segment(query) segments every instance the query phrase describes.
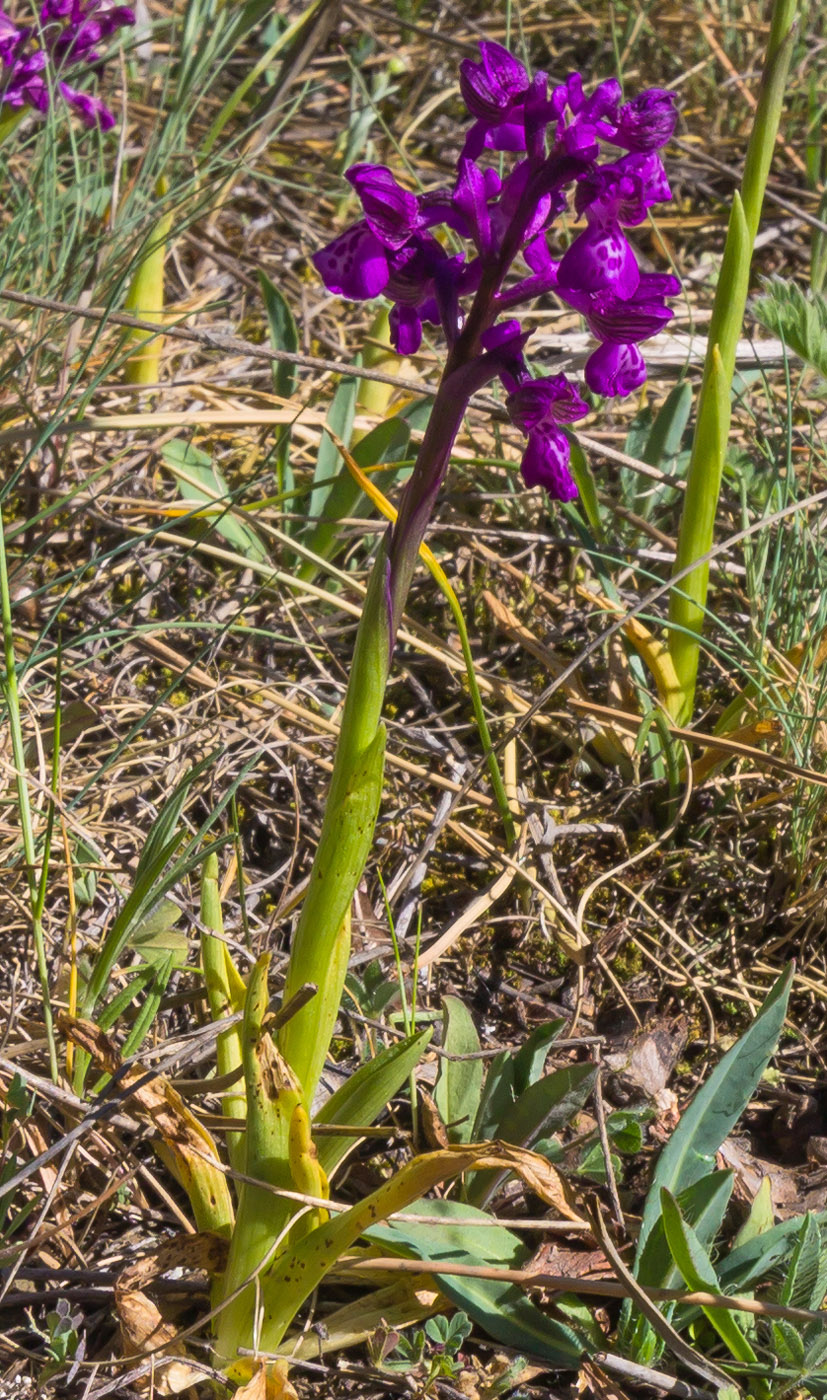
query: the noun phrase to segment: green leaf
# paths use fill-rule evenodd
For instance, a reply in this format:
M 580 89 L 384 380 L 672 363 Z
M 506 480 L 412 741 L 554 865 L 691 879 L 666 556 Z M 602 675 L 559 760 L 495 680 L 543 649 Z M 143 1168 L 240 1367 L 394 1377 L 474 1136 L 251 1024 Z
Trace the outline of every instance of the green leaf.
M 513 1057 L 515 1094 L 518 1096 L 543 1074 L 549 1050 L 566 1024 L 561 1017 L 536 1027 Z
M 355 1071 L 325 1103 L 315 1118 L 315 1123 L 330 1125 L 341 1124 L 370 1126 L 387 1103 L 399 1090 L 418 1063 L 432 1036 L 432 1028 L 428 1028 L 382 1050 L 375 1058 Z M 319 1136 L 317 1150 L 320 1164 L 328 1177 L 357 1138 Z
M 646 463 L 664 470 L 679 452 L 692 408 L 693 395 L 691 383 L 684 380 L 672 389 L 660 409 L 651 427 L 641 457 Z
M 701 1178 L 683 1191 L 677 1198 L 682 1215 L 692 1226 L 698 1238 L 704 1246 L 710 1245 L 718 1232 L 731 1195 L 734 1177 L 731 1171 L 715 1171 Z M 659 1215 L 635 1263 L 635 1274 L 645 1287 L 675 1287 L 680 1283 L 680 1277 L 666 1239 L 662 1214 Z M 623 1307 L 620 1334 L 624 1350 L 642 1364 L 650 1364 L 661 1349 L 661 1345 L 649 1322 L 627 1303 Z M 664 1305 L 662 1312 L 669 1319 L 675 1310 L 672 1305 Z M 685 1316 L 683 1326 L 699 1314 L 695 1310 Z
M 766 329 L 780 338 L 783 343 L 823 378 L 827 380 L 827 300 L 822 293 L 804 292 L 795 282 L 775 276 L 763 279 L 764 295 L 753 299 L 750 308 L 755 319 Z
M 571 474 L 578 488 L 579 502 L 584 512 L 590 528 L 598 542 L 603 542 L 605 538 L 595 480 L 589 463 L 585 453 L 574 433 L 564 428 L 563 431 L 570 444 L 570 455 L 569 466 Z
M 109 929 L 96 958 L 94 968 L 79 1003 L 80 1014 L 89 1017 L 94 1016 L 96 1006 L 108 983 L 113 970 L 135 927 L 175 884 L 201 863 L 210 850 L 216 850 L 230 838 L 224 837 L 204 848 L 204 837 L 230 801 L 237 788 L 258 759 L 254 758 L 246 763 L 198 830 L 187 839 L 177 828 L 182 811 L 193 786 L 215 762 L 218 753 L 212 751 L 187 772 L 173 791 L 149 832 L 135 874 L 133 887 Z M 75 1078 L 76 1092 L 80 1092 L 89 1061 L 87 1055 L 78 1054 Z
M 791 964 L 776 982 L 752 1024 L 723 1058 L 693 1099 L 659 1157 L 644 1209 L 636 1257 L 640 1261 L 648 1236 L 660 1214 L 660 1190 L 664 1187 L 675 1196 L 713 1169 L 717 1151 L 745 1109 L 775 1049 L 784 1021 L 793 972 Z M 646 1284 L 656 1281 L 646 1278 Z
M 740 1246 L 767 1232 L 773 1227 L 774 1219 L 772 1196 L 772 1181 L 770 1176 L 764 1176 L 752 1201 L 748 1216 L 736 1235 L 732 1247 Z
M 503 1117 L 514 1102 L 514 1058 L 510 1051 L 502 1051 L 490 1061 L 485 1078 L 473 1131 L 473 1140 L 478 1141 L 491 1140 L 499 1135 L 499 1126 Z
M 642 1122 L 653 1116 L 649 1110 L 644 1110 L 643 1113 L 632 1111 L 620 1110 L 610 1115 L 606 1122 L 607 1133 L 611 1143 L 620 1153 L 633 1156 L 642 1150 L 643 1141 Z
M 460 1202 L 427 1199 L 419 1201 L 396 1216 L 394 1223 L 371 1228 L 366 1234 L 371 1241 L 390 1246 L 395 1252 L 435 1262 L 480 1263 L 519 1268 L 526 1262 L 529 1252 L 517 1235 L 494 1223 L 487 1213 Z M 491 1338 L 555 1366 L 575 1368 L 586 1347 L 574 1331 L 545 1314 L 515 1285 L 488 1279 L 466 1278 L 441 1274 L 436 1276 L 440 1290 L 459 1308 L 465 1311 Z M 444 1217 L 446 1223 L 432 1226 L 404 1220 L 405 1213 Z M 480 1221 L 479 1225 L 456 1223 L 465 1220 Z
M 595 1070 L 593 1065 L 589 1063 L 564 1067 L 529 1085 L 503 1117 L 499 1125 L 498 1137 L 514 1145 L 530 1147 L 540 1138 L 552 1135 L 567 1125 L 589 1096 L 594 1082 Z M 484 1206 L 509 1173 L 487 1170 L 469 1174 L 466 1186 L 467 1198 L 478 1206 Z
M 145 963 L 156 966 L 171 958 L 173 968 L 184 966 L 187 960 L 188 944 L 186 933 L 178 927 L 182 915 L 179 906 L 167 898 L 163 898 L 146 915 L 133 926 L 128 941 Z
M 722 1287 L 728 1292 L 744 1292 L 766 1278 L 769 1273 L 782 1267 L 791 1255 L 796 1245 L 802 1224 L 802 1217 L 796 1216 L 779 1224 L 762 1234 L 734 1248 L 718 1265 L 718 1272 Z M 821 1225 L 827 1225 L 827 1211 L 816 1214 L 815 1219 Z
M 690 1223 L 696 1235 L 705 1247 L 712 1243 L 719 1229 L 732 1193 L 734 1177 L 730 1170 L 712 1172 L 687 1188 L 676 1198 L 683 1217 Z M 680 1281 L 665 1235 L 664 1223 L 661 1215 L 648 1237 L 644 1249 L 636 1265 L 636 1275 L 645 1287 L 675 1287 Z
M 307 508 L 308 519 L 314 525 L 325 513 L 327 499 L 338 473 L 342 466 L 339 451 L 330 437 L 323 433 L 319 445 L 314 472 L 312 488 Z M 359 380 L 349 376 L 340 381 L 327 415 L 327 421 L 331 429 L 345 445 L 349 444 L 353 425 Z
M 470 1142 L 480 1102 L 483 1076 L 483 1063 L 481 1059 L 457 1060 L 442 1058 L 434 1095 L 436 1104 L 447 1130 L 449 1141 L 453 1143 Z M 448 996 L 443 1001 L 444 1032 L 442 1045 L 445 1051 L 454 1056 L 472 1055 L 480 1051 L 480 1043 L 472 1017 L 466 1006 L 459 998 Z
M 827 1286 L 827 1250 L 820 1230 L 813 1215 L 808 1212 L 803 1218 L 790 1263 L 781 1291 L 780 1300 L 786 1306 L 814 1309 L 822 1307 Z
M 692 1228 L 683 1218 L 674 1197 L 664 1188 L 661 1192 L 662 1215 L 667 1242 L 678 1270 L 689 1289 L 720 1294 L 721 1290 L 715 1270 L 703 1246 Z M 728 1348 L 734 1360 L 748 1364 L 757 1361 L 756 1355 L 733 1315 L 721 1309 L 702 1307 L 702 1312 Z
M 175 475 L 179 493 L 185 501 L 200 505 L 208 505 L 212 508 L 206 520 L 241 555 L 258 563 L 266 563 L 268 556 L 255 531 L 241 515 L 233 510 L 233 494 L 220 470 L 208 455 L 180 439 L 174 439 L 162 448 L 162 457 Z M 186 473 L 186 480 L 181 476 L 181 472 Z
M 270 342 L 273 349 L 294 354 L 299 350 L 299 332 L 289 302 L 264 272 L 259 270 L 259 281 L 266 310 Z M 272 368 L 274 392 L 281 397 L 290 398 L 296 388 L 297 366 L 289 361 L 275 361 Z
M 805 1349 L 799 1330 L 790 1323 L 784 1320 L 774 1320 L 772 1324 L 773 1350 L 781 1364 L 803 1372 L 805 1365 Z
M 180 966 L 175 953 L 171 952 L 152 963 L 153 976 L 138 1015 L 121 1049 L 122 1056 L 126 1058 L 137 1053 L 151 1028 L 173 972 Z M 95 1093 L 99 1092 L 108 1077 L 104 1076 L 95 1087 Z
M 282 293 L 270 280 L 263 271 L 259 271 L 259 280 L 266 311 L 271 345 L 274 350 L 297 353 L 299 346 L 299 334 L 289 303 Z M 288 494 L 294 491 L 295 479 L 290 460 L 291 429 L 289 424 L 285 424 L 280 433 L 276 453 L 276 468 L 279 493 Z M 295 391 L 297 375 L 297 366 L 289 361 L 272 362 L 274 392 L 284 399 L 290 399 Z M 287 522 L 288 526 L 292 526 L 293 522 Z

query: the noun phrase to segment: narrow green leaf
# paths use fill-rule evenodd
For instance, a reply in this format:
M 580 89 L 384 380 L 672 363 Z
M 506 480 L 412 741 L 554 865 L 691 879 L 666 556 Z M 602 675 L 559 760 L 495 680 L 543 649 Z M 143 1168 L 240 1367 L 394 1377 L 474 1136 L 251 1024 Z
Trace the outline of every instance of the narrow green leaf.
M 482 1059 L 457 1060 L 442 1058 L 434 1095 L 436 1103 L 452 1143 L 463 1143 L 471 1141 L 481 1096 L 483 1073 Z M 443 1048 L 449 1055 L 460 1056 L 475 1054 L 480 1050 L 479 1038 L 470 1012 L 459 998 L 448 996 L 443 999 L 443 1017 L 444 1023 Z
M 565 1127 L 588 1098 L 594 1082 L 595 1070 L 593 1065 L 586 1063 L 562 1068 L 529 1085 L 503 1117 L 498 1128 L 498 1136 L 504 1141 L 520 1146 L 530 1147 L 542 1137 L 548 1137 Z M 486 1204 L 509 1173 L 485 1170 L 469 1176 L 466 1189 L 468 1199 L 478 1206 Z
M 550 1136 L 568 1125 L 587 1099 L 594 1085 L 595 1067 L 590 1062 L 562 1067 L 552 1072 L 528 1086 L 501 1123 L 500 1134 L 505 1141 L 518 1145 L 529 1147 L 541 1136 Z
M 297 354 L 299 346 L 299 333 L 289 302 L 264 272 L 259 270 L 259 281 L 267 317 L 270 342 L 274 350 Z M 295 391 L 297 372 L 296 365 L 288 361 L 274 361 L 272 370 L 274 392 L 281 397 L 290 398 Z
M 770 1176 L 764 1176 L 752 1202 L 748 1216 L 736 1235 L 732 1247 L 740 1246 L 761 1235 L 766 1233 L 773 1227 L 774 1219 L 772 1196 L 772 1181 Z
M 430 1027 L 384 1049 L 373 1059 L 358 1068 L 325 1103 L 315 1118 L 315 1123 L 329 1125 L 341 1124 L 370 1126 L 387 1103 L 399 1090 L 418 1063 L 433 1034 Z M 357 1138 L 320 1136 L 316 1144 L 320 1164 L 328 1177 Z
M 578 489 L 579 502 L 586 516 L 589 526 L 597 541 L 602 543 L 605 539 L 597 490 L 593 473 L 585 453 L 573 432 L 563 429 L 570 445 L 570 454 L 569 467 Z
M 644 1210 L 636 1258 L 640 1259 L 648 1236 L 660 1213 L 660 1190 L 664 1186 L 675 1196 L 713 1169 L 716 1152 L 745 1109 L 773 1053 L 783 1026 L 794 968 L 790 964 L 776 982 L 752 1024 L 723 1058 L 693 1099 L 659 1157 Z
M 186 502 L 206 505 L 212 508 L 204 521 L 224 538 L 244 557 L 259 563 L 267 563 L 267 552 L 252 526 L 233 509 L 233 495 L 221 471 L 208 455 L 180 439 L 176 439 L 163 446 L 162 457 L 175 475 L 179 493 Z
M 178 927 L 182 916 L 180 908 L 170 899 L 164 898 L 132 927 L 128 941 L 144 962 L 157 965 L 166 962 L 170 957 L 172 967 L 182 967 L 186 964 L 188 953 L 188 942 L 186 933 Z
M 259 281 L 267 317 L 270 342 L 274 350 L 296 354 L 299 347 L 299 333 L 289 302 L 263 271 L 259 271 Z M 289 495 L 294 491 L 295 479 L 291 463 L 291 427 L 286 423 L 281 430 L 276 449 L 276 472 L 279 494 Z M 297 376 L 297 366 L 289 361 L 275 361 L 272 368 L 274 392 L 282 398 L 290 399 L 295 392 Z M 292 528 L 294 521 L 287 521 L 288 529 Z
M 514 1058 L 509 1051 L 502 1051 L 490 1061 L 485 1077 L 473 1130 L 473 1141 L 490 1140 L 498 1136 L 500 1121 L 514 1102 Z
M 375 509 L 372 502 L 353 478 L 336 452 L 337 476 L 326 497 L 323 516 L 303 537 L 303 543 L 321 558 L 331 558 L 347 539 L 342 537 L 341 520 L 346 517 L 367 516 Z M 354 446 L 352 454 L 358 466 L 365 469 L 381 464 L 403 461 L 410 453 L 410 427 L 404 420 L 398 417 L 392 417 L 379 424 Z M 400 471 L 371 472 L 372 480 L 386 495 Z M 312 581 L 319 569 L 311 560 L 303 564 L 300 575 L 305 581 Z
M 651 427 L 641 458 L 648 464 L 664 470 L 679 452 L 688 423 L 693 399 L 692 385 L 684 379 L 672 389 L 660 409 Z
M 313 478 L 313 484 L 307 508 L 308 522 L 313 524 L 321 519 L 325 512 L 327 500 L 334 481 L 342 467 L 339 452 L 331 438 L 323 433 L 319 444 Z M 327 422 L 332 430 L 346 446 L 349 445 L 354 419 L 359 380 L 348 376 L 339 383 L 327 416 Z
M 699 1179 L 679 1194 L 677 1200 L 683 1216 L 692 1226 L 698 1238 L 705 1247 L 711 1245 L 719 1231 L 732 1191 L 734 1177 L 732 1171 L 715 1171 Z M 660 1213 L 635 1261 L 635 1275 L 645 1287 L 677 1287 L 681 1280 L 666 1239 L 663 1219 Z M 627 1302 L 622 1309 L 620 1335 L 624 1352 L 643 1364 L 651 1364 L 662 1348 L 662 1344 L 648 1321 Z M 664 1305 L 662 1309 L 666 1317 L 673 1320 L 674 1305 Z M 683 1321 L 686 1326 L 690 1316 L 697 1316 L 697 1310 Z
M 518 1096 L 533 1083 L 537 1081 L 543 1073 L 550 1048 L 565 1026 L 565 1022 L 561 1017 L 537 1026 L 529 1035 L 514 1057 L 514 1092 Z
M 125 1058 L 135 1054 L 140 1048 L 153 1023 L 173 972 L 181 965 L 175 952 L 170 952 L 165 956 L 153 960 L 152 965 L 153 975 L 143 1003 L 132 1027 L 121 1048 L 121 1054 Z M 103 1085 L 99 1082 L 94 1091 L 99 1092 Z
M 676 1201 L 666 1189 L 661 1190 L 662 1215 L 667 1242 L 676 1265 L 687 1287 L 694 1291 L 721 1292 L 717 1276 L 711 1261 L 690 1225 L 684 1221 Z M 733 1315 L 721 1309 L 702 1307 L 702 1311 L 729 1349 L 734 1360 L 744 1363 L 754 1363 L 757 1359 L 756 1355 Z
M 733 1249 L 718 1265 L 718 1273 L 721 1285 L 727 1292 L 744 1292 L 763 1280 L 772 1272 L 784 1266 L 794 1250 L 802 1224 L 802 1217 L 797 1216 L 780 1223 L 764 1233 Z M 827 1211 L 816 1213 L 815 1218 L 820 1226 L 827 1226 Z

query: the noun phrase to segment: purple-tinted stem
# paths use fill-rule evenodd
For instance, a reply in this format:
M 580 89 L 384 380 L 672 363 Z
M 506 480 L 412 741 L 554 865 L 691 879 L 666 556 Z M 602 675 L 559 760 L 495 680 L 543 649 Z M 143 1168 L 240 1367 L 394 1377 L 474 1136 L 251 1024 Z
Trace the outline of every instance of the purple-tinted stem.
M 506 269 L 499 266 L 488 270 L 477 292 L 461 333 L 450 351 L 415 464 L 401 500 L 398 517 L 388 542 L 389 664 L 411 582 L 417 566 L 419 552 L 450 462 L 452 451 L 472 395 L 498 374 L 496 358 L 480 355 L 480 338 L 493 322 L 497 313 L 495 298 Z

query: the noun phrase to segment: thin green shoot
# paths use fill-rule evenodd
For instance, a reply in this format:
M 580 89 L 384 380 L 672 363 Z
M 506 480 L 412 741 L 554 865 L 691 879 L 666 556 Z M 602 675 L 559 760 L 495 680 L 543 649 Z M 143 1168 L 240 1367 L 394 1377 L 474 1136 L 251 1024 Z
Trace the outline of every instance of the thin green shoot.
M 236 863 L 236 877 L 238 888 L 238 896 L 244 943 L 248 950 L 252 950 L 245 886 L 243 843 L 241 839 L 237 793 L 234 789 L 230 802 L 230 816 L 232 827 L 232 837 Z
M 11 603 L 2 510 L 0 505 L 0 608 L 2 620 L 5 674 L 2 685 L 7 710 L 16 780 L 18 814 L 26 866 L 33 936 L 40 987 L 43 1000 L 43 1012 L 52 1081 L 57 1083 L 59 1071 L 51 1002 L 40 896 L 40 883 L 37 876 L 36 846 L 28 788 L 18 690 Z

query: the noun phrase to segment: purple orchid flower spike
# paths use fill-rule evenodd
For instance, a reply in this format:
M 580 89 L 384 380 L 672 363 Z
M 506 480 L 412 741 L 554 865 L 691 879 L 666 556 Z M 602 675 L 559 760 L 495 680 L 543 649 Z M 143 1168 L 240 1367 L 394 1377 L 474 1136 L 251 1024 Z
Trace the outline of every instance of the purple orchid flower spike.
M 101 46 L 121 28 L 133 24 L 136 18 L 131 8 L 103 0 L 44 0 L 39 13 L 39 27 L 18 27 L 0 10 L 0 105 L 17 112 L 27 108 L 42 113 L 47 112 L 54 92 L 79 115 L 86 126 L 106 130 L 115 125 L 115 118 L 102 100 L 77 88 L 74 83 L 99 68 L 103 57 Z
M 628 396 L 643 384 L 647 372 L 639 344 L 656 333 L 672 318 L 666 300 L 680 290 L 676 277 L 642 272 L 626 229 L 643 223 L 654 206 L 672 197 L 659 152 L 673 134 L 678 116 L 674 94 L 660 88 L 642 92 L 624 103 L 619 83 L 611 77 L 587 93 L 581 75 L 572 73 L 554 85 L 543 71 L 533 74 L 500 43 L 482 41 L 479 60 L 465 59 L 460 66 L 460 91 L 472 121 L 458 159 L 454 187 L 418 193 L 402 186 L 386 166 L 359 164 L 346 173 L 362 205 L 363 217 L 313 257 L 328 290 L 359 301 L 384 294 L 392 301 L 391 326 L 396 350 L 409 356 L 420 348 L 424 325 L 443 328 L 449 356 L 418 462 L 407 488 L 389 545 L 391 630 L 395 626 L 425 526 L 470 394 L 498 377 L 506 389 L 508 414 L 528 439 L 520 468 L 527 485 L 542 485 L 555 500 L 572 500 L 577 491 L 569 470 L 569 441 L 563 428 L 590 411 L 575 385 L 561 373 L 534 380 L 523 356 L 528 335 L 510 315 L 543 293 L 554 295 L 583 315 L 598 344 L 585 364 L 584 382 L 595 395 Z M 568 247 L 553 248 L 553 222 L 570 207 L 585 222 Z M 487 152 L 514 152 L 517 158 L 505 172 L 487 163 Z M 450 250 L 438 233 L 439 225 L 454 235 Z

